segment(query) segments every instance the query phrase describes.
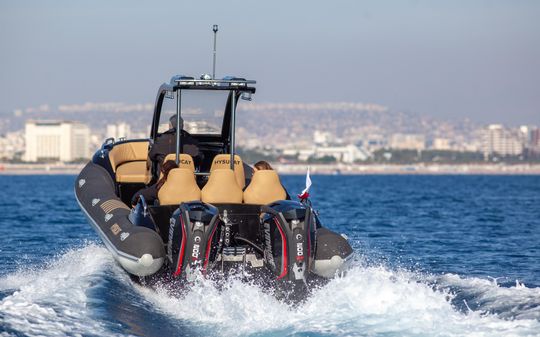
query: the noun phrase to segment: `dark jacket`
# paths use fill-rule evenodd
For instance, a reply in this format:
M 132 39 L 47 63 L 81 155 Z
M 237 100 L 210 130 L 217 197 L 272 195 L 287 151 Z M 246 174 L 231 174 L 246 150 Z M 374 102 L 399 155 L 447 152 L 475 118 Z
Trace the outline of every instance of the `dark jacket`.
M 139 200 L 139 198 L 142 194 L 148 206 L 154 205 L 154 201 L 158 199 L 158 195 L 157 184 L 154 184 L 139 190 L 135 193 L 131 200 L 131 203 L 133 206 L 136 205 Z
M 162 162 L 166 155 L 176 152 L 176 133 L 175 129 L 171 129 L 156 137 L 154 142 L 149 153 L 149 156 L 152 161 L 157 162 L 161 165 Z M 195 157 L 199 156 L 198 142 L 189 133 L 182 129 L 181 134 L 181 141 L 182 151 L 179 153 L 185 153 L 190 155 L 195 158 Z
M 149 152 L 149 158 L 152 162 L 152 172 L 156 178 L 159 171 L 164 159 L 169 154 L 176 153 L 176 129 L 171 129 L 157 136 Z M 181 145 L 182 149 L 180 153 L 188 154 L 192 156 L 196 164 L 200 163 L 202 155 L 198 147 L 198 141 L 192 137 L 189 133 L 182 129 L 181 134 Z

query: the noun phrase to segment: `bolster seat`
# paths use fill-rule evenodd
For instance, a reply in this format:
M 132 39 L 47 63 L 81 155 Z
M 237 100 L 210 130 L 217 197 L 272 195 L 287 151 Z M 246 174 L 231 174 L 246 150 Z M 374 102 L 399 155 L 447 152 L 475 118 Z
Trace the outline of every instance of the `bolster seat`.
M 134 161 L 132 162 L 128 162 L 121 165 L 116 169 L 116 181 L 122 183 L 146 183 L 149 177 L 146 168 L 146 161 Z
M 250 183 L 243 193 L 243 198 L 245 203 L 254 204 L 268 204 L 275 201 L 286 199 L 286 192 L 281 183 L 277 172 L 273 170 L 259 170 L 254 172 L 253 176 Z
M 158 192 L 158 199 L 161 205 L 172 205 L 179 204 L 182 202 L 192 201 L 201 199 L 201 191 L 197 185 L 193 171 L 185 168 L 176 168 L 169 171 L 167 179 Z
M 201 192 L 201 201 L 208 203 L 242 203 L 243 195 L 242 190 L 238 185 L 235 174 L 230 168 L 224 168 L 222 169 L 215 169 L 211 172 L 208 180 Z
M 148 141 L 139 141 L 135 142 L 129 142 L 117 144 L 109 151 L 109 159 L 113 171 L 116 175 L 116 182 L 121 183 L 147 183 L 150 177 L 147 171 L 146 164 L 148 153 Z

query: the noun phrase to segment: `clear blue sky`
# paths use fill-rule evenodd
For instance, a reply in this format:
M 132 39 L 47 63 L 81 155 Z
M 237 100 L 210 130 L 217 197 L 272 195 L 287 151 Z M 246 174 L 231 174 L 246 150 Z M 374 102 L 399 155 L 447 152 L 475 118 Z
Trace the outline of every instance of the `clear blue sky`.
M 469 117 L 479 122 L 531 123 L 540 124 L 540 1 L 358 1 L 151 1 L 0 1 L 0 112 L 9 113 L 16 108 L 47 104 L 117 101 L 129 103 L 153 102 L 158 86 L 174 73 L 197 74 L 211 72 L 212 24 L 219 24 L 217 75 L 235 74 L 255 79 L 259 82 L 256 102 L 301 102 L 356 101 L 384 104 L 392 109 L 411 111 L 435 117 Z

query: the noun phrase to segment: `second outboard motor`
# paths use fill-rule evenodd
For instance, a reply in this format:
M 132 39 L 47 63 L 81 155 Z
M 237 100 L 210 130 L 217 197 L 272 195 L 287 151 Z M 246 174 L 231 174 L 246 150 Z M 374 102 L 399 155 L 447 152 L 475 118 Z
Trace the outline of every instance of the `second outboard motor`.
M 182 203 L 179 208 L 173 214 L 170 220 L 167 255 L 172 268 L 172 272 L 175 277 L 182 277 L 191 281 L 194 277 L 193 272 L 197 269 L 201 269 L 205 274 L 209 261 L 215 260 L 218 251 L 219 235 L 217 232 L 219 223 L 219 212 L 214 206 L 197 201 L 195 202 Z
M 269 270 L 276 276 L 278 280 L 297 281 L 306 281 L 314 255 L 315 249 L 315 224 L 311 208 L 307 207 L 299 202 L 287 200 L 282 200 L 268 205 L 262 206 L 262 216 L 261 241 L 263 242 L 265 263 Z

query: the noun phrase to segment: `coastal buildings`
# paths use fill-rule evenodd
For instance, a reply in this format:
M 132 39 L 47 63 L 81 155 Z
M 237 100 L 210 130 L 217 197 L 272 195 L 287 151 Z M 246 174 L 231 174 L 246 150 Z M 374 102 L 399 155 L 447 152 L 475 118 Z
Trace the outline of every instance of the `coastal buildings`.
M 537 128 L 531 131 L 531 140 L 530 138 L 531 144 L 531 149 L 533 153 L 540 154 L 540 128 Z
M 0 160 L 16 160 L 20 158 L 24 152 L 25 144 L 24 133 L 20 131 L 15 131 L 13 132 L 7 132 L 4 136 L 0 137 Z
M 106 134 L 107 138 L 111 137 L 115 139 L 116 140 L 123 138 L 128 139 L 132 137 L 131 126 L 124 122 L 120 122 L 122 123 L 111 124 L 107 125 Z
M 511 156 L 523 154 L 524 144 L 517 130 L 513 130 L 506 128 L 500 124 L 492 124 L 487 127 L 484 134 L 483 145 L 483 151 L 485 156 L 496 154 L 503 156 Z
M 540 135 L 538 127 L 533 125 L 520 126 L 496 125 L 484 126 L 470 120 L 452 121 L 436 120 L 411 114 L 359 104 L 251 104 L 239 106 L 239 113 L 245 115 L 238 120 L 236 140 L 238 146 L 251 153 L 257 153 L 267 159 L 274 158 L 287 162 L 338 163 L 356 163 L 377 161 L 380 153 L 398 153 L 416 152 L 416 158 L 431 158 L 429 153 L 442 152 L 436 154 L 437 158 L 446 155 L 450 158 L 460 158 L 469 154 L 484 154 L 484 160 L 505 160 L 518 161 L 537 160 L 540 156 Z M 26 121 L 39 121 L 45 117 L 59 121 L 77 119 L 91 128 L 89 155 L 102 145 L 104 139 L 112 137 L 116 140 L 122 139 L 147 138 L 150 133 L 150 124 L 152 113 L 152 104 L 134 105 L 116 103 L 98 104 L 88 103 L 83 105 L 49 107 L 45 106 L 14 111 L 12 116 L 0 117 L 0 160 L 15 162 L 23 160 L 46 161 L 65 159 L 73 160 L 76 155 L 68 154 L 60 156 L 59 145 L 53 152 L 46 139 L 39 145 L 45 150 L 51 150 L 53 154 L 38 154 L 37 141 L 28 135 L 29 149 L 25 150 Z M 187 119 L 183 125 L 187 131 L 193 133 L 213 132 L 211 125 Z M 159 131 L 168 130 L 168 120 L 164 119 Z M 45 126 L 39 126 L 40 133 Z
M 364 161 L 368 159 L 371 155 L 369 152 L 352 144 L 344 146 L 338 146 L 320 147 L 316 148 L 315 153 L 315 158 L 319 158 L 332 157 L 338 162 L 351 164 L 357 161 Z
M 24 161 L 32 162 L 41 161 L 56 161 L 69 162 L 90 157 L 90 130 L 85 124 L 69 121 L 42 121 L 28 120 L 25 126 L 25 136 L 26 144 L 25 148 Z
M 390 139 L 390 143 L 389 144 L 392 149 L 410 149 L 420 151 L 426 149 L 426 142 L 424 134 L 405 134 L 397 133 L 392 135 Z
M 433 141 L 432 147 L 431 148 L 435 150 L 452 150 L 452 147 L 451 140 L 447 138 L 435 138 Z
M 313 133 L 313 143 L 310 145 L 292 145 L 281 150 L 284 157 L 295 158 L 299 161 L 312 161 L 329 160 L 337 162 L 351 164 L 358 161 L 365 161 L 372 155 L 367 150 L 354 144 L 346 144 L 339 140 L 333 138 L 331 134 L 327 132 L 322 132 L 316 129 Z

